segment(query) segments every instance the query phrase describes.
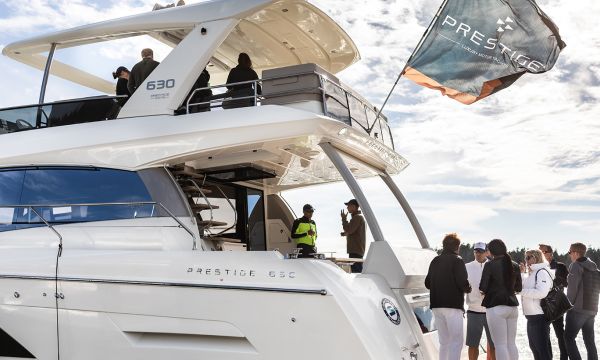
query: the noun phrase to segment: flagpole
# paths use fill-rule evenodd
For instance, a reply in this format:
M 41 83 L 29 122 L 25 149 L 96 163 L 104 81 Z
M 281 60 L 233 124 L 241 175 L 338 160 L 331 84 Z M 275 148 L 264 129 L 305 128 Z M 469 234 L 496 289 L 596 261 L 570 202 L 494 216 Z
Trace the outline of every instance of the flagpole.
M 440 14 L 447 4 L 448 0 L 444 0 L 440 6 L 437 12 L 427 28 L 426 29 L 423 34 L 417 45 L 413 51 L 410 56 L 396 80 L 376 116 L 374 124 L 368 129 L 368 133 L 370 134 L 381 114 L 383 110 L 395 88 L 399 80 L 404 73 L 415 53 L 419 50 L 423 43 L 425 39 L 431 30 L 433 26 L 438 19 Z

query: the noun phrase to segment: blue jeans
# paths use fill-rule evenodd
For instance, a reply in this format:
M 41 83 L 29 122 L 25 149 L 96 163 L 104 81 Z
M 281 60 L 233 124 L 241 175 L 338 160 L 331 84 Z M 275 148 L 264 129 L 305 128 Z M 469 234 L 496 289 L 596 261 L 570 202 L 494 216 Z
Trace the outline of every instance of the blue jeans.
M 567 312 L 566 319 L 565 332 L 564 336 L 569 357 L 572 360 L 580 360 L 582 359 L 578 350 L 577 345 L 575 340 L 580 330 L 582 331 L 584 343 L 588 354 L 587 359 L 590 360 L 598 360 L 598 356 L 594 338 L 594 323 L 595 315 L 570 310 Z
M 544 315 L 526 315 L 527 321 L 527 333 L 529 344 L 535 360 L 552 360 L 552 357 L 550 341 L 550 323 L 545 319 Z

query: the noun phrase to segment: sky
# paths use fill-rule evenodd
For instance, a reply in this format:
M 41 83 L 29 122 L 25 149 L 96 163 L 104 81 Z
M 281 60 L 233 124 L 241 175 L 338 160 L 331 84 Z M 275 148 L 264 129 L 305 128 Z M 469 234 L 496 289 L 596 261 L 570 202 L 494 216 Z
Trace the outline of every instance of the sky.
M 539 0 L 538 4 L 557 25 L 567 46 L 562 52 L 554 69 L 544 74 L 524 76 L 509 88 L 469 106 L 442 96 L 436 91 L 420 87 L 404 79 L 400 80 L 385 110 L 391 124 L 397 152 L 409 160 L 411 166 L 394 178 L 410 202 L 432 246 L 440 246 L 443 234 L 456 231 L 464 242 L 488 241 L 494 238 L 504 239 L 509 248 L 534 247 L 541 242 L 552 244 L 563 253 L 573 241 L 600 246 L 600 59 L 600 33 L 597 29 L 597 16 L 600 12 L 600 1 Z M 355 42 L 363 59 L 340 73 L 338 77 L 379 107 L 440 4 L 440 0 L 310 0 L 342 26 Z M 0 47 L 15 41 L 51 31 L 147 11 L 155 2 L 143 0 L 129 1 L 34 0 L 25 2 L 0 0 Z M 314 216 L 320 229 L 319 250 L 344 252 L 344 240 L 339 235 L 339 211 L 351 196 L 344 184 L 319 186 L 307 192 L 292 191 L 284 195 L 298 214 L 303 204 L 309 200 L 317 209 Z M 396 202 L 379 179 L 360 181 L 372 204 L 389 241 L 399 245 L 419 246 Z M 37 102 L 42 73 L 5 57 L 0 57 L 3 80 L 0 89 L 0 108 Z M 84 62 L 112 82 L 110 74 L 120 64 L 135 64 L 141 45 L 129 39 L 103 45 L 98 56 L 86 59 L 85 52 L 56 54 L 59 59 Z M 47 101 L 92 95 L 64 80 L 50 78 Z M 159 59 L 168 53 L 168 49 L 149 42 Z

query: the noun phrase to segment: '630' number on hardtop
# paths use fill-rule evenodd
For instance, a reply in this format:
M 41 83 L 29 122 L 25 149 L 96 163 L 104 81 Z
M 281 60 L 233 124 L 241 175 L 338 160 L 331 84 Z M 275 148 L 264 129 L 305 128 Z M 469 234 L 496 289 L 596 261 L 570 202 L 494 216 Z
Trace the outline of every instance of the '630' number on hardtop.
M 149 90 L 158 90 L 168 88 L 173 88 L 175 85 L 175 79 L 166 79 L 168 80 L 163 80 L 151 81 L 147 82 L 146 89 Z

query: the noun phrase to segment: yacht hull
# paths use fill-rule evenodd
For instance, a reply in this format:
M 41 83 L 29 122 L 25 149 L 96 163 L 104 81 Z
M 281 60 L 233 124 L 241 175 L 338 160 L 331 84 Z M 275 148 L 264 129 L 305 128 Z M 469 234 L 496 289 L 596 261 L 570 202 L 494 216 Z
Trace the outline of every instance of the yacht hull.
M 411 359 L 409 349 L 418 342 L 412 333 L 413 314 L 400 314 L 400 323 L 393 323 L 382 307 L 382 300 L 387 299 L 398 309 L 405 308 L 384 280 L 376 275 L 349 276 L 329 261 L 300 259 L 283 259 L 277 252 L 221 252 L 93 251 L 65 249 L 59 260 L 57 277 L 51 266 L 40 267 L 36 274 L 23 268 L 20 275 L 14 265 L 19 261 L 14 257 L 8 261 L 11 274 L 4 272 L 0 286 L 3 301 L 0 310 L 0 328 L 37 359 L 56 359 L 59 350 L 61 359 L 163 359 L 169 357 L 180 359 L 307 359 L 390 359 L 405 351 L 407 359 Z M 38 263 L 52 264 L 57 255 L 47 250 L 45 259 L 39 258 Z M 54 295 L 56 286 L 58 300 Z

